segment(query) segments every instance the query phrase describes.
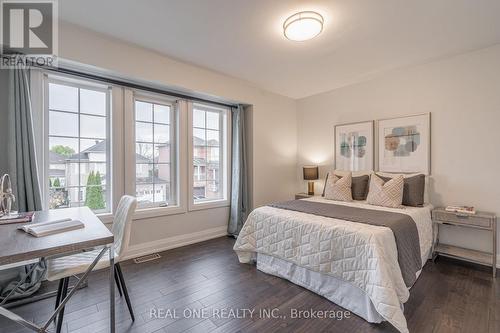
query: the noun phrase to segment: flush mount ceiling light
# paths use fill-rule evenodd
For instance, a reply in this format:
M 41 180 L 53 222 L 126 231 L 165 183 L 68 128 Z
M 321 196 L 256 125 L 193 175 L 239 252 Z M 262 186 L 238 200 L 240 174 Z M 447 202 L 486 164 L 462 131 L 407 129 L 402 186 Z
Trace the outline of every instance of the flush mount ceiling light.
M 287 39 L 294 41 L 303 41 L 311 39 L 315 37 L 321 33 L 323 29 L 323 25 L 324 21 L 323 17 L 318 13 L 311 11 L 302 11 L 291 16 L 286 19 L 283 25 L 284 34 Z

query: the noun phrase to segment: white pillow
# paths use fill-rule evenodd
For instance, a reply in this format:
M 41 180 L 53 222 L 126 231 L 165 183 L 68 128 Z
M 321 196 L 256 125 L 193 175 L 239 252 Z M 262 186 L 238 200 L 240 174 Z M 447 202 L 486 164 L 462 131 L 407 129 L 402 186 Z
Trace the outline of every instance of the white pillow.
M 353 201 L 352 196 L 352 190 L 351 188 L 352 184 L 352 175 L 353 174 L 349 173 L 341 178 L 334 174 L 335 173 L 330 173 L 327 182 L 325 186 L 325 199 L 341 201 Z
M 403 197 L 404 181 L 404 177 L 400 175 L 394 177 L 390 180 L 386 182 L 379 177 L 375 174 L 371 174 L 370 181 L 369 192 L 367 198 L 367 203 L 374 205 L 394 208 L 398 208 L 402 206 Z

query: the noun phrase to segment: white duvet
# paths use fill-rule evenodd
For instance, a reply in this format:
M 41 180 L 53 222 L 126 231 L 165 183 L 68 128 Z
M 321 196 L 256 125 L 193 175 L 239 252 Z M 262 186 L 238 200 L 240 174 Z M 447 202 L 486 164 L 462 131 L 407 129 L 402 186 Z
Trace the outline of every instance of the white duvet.
M 255 260 L 257 252 L 287 261 L 304 268 L 341 279 L 361 289 L 370 299 L 377 312 L 401 332 L 408 332 L 406 320 L 403 314 L 402 305 L 409 299 L 409 291 L 403 280 L 397 258 L 397 249 L 393 233 L 389 228 L 353 222 L 264 206 L 254 210 L 249 216 L 239 235 L 234 247 L 241 263 L 249 263 Z M 432 244 L 432 234 L 431 205 L 420 208 L 407 207 L 400 209 L 389 208 L 369 205 L 363 202 L 339 202 L 316 197 L 307 200 L 403 213 L 411 216 L 417 225 L 423 265 L 426 261 Z

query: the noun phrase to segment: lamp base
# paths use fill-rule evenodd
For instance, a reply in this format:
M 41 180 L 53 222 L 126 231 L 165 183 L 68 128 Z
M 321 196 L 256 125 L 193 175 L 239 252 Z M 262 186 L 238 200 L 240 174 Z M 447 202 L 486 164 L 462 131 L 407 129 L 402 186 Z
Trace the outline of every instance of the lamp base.
M 308 195 L 314 195 L 314 182 L 312 181 L 310 182 L 308 182 Z

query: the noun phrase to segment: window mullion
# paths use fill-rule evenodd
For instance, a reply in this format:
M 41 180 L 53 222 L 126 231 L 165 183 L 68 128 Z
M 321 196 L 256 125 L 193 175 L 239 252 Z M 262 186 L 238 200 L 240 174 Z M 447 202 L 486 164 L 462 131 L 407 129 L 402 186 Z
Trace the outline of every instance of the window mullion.
M 152 198 L 153 204 L 156 204 L 155 181 L 155 155 L 154 157 L 155 151 L 155 104 L 153 103 L 151 104 L 152 110 L 151 108 L 152 116 L 152 145 L 153 148 L 152 153 L 152 176 L 151 174 L 152 180 Z
M 80 88 L 78 88 L 78 140 L 78 150 L 77 154 L 78 158 L 78 192 L 77 190 L 78 196 L 78 200 L 79 204 L 78 204 L 80 207 L 82 200 L 83 202 L 83 198 L 80 198 L 80 194 L 82 190 L 81 185 L 81 138 L 81 123 L 80 104 L 81 106 L 80 99 Z

